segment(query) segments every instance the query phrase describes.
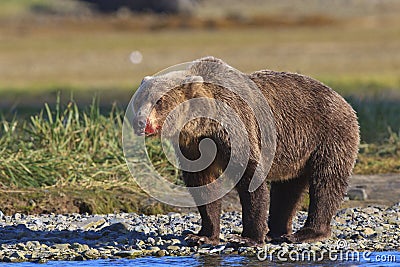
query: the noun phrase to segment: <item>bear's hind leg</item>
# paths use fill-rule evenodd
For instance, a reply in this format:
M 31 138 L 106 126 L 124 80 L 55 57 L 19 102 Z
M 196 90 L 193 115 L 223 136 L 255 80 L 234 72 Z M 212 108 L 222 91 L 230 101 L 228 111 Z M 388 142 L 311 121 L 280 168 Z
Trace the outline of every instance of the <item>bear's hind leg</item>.
M 331 231 L 331 220 L 336 213 L 342 202 L 348 185 L 348 180 L 354 163 L 353 159 L 345 156 L 341 156 L 341 153 L 337 153 L 340 150 L 336 150 L 336 153 L 330 153 L 327 150 L 322 153 L 317 153 L 311 165 L 313 166 L 311 169 L 312 173 L 310 183 L 310 191 L 309 189 L 310 201 L 308 215 L 307 219 L 303 228 L 293 234 L 285 235 L 288 242 L 315 242 L 330 237 Z
M 267 235 L 267 240 L 279 239 L 282 235 L 292 234 L 292 220 L 296 213 L 299 204 L 305 191 L 309 185 L 309 176 L 305 175 L 300 176 L 289 180 L 272 182 L 271 184 L 270 197 L 269 217 L 268 222 L 269 231 Z

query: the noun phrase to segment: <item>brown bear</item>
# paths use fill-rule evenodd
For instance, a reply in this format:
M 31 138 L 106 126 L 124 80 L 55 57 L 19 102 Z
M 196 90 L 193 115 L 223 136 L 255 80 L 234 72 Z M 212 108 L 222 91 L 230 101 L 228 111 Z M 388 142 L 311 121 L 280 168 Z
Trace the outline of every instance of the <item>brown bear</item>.
M 159 136 L 167 116 L 177 105 L 194 98 L 207 98 L 226 102 L 239 116 L 246 128 L 250 146 L 250 158 L 246 163 L 245 170 L 235 187 L 238 192 L 242 208 L 242 217 L 243 229 L 240 241 L 250 245 L 262 244 L 266 241 L 275 240 L 290 242 L 310 242 L 324 239 L 330 236 L 331 230 L 330 224 L 345 195 L 349 178 L 356 160 L 359 142 L 359 127 L 354 110 L 338 93 L 320 82 L 299 74 L 264 70 L 245 75 L 258 87 L 273 113 L 276 132 L 276 149 L 269 172 L 265 173 L 264 182 L 253 192 L 249 192 L 249 184 L 260 158 L 260 135 L 256 117 L 246 102 L 233 91 L 216 84 L 205 82 L 202 77 L 219 75 L 218 68 L 210 68 L 208 63 L 224 66 L 228 66 L 224 61 L 211 57 L 207 57 L 193 61 L 190 67 L 189 81 L 178 86 L 169 84 L 170 76 L 146 77 L 135 96 L 133 127 L 138 135 Z M 187 187 L 206 185 L 215 181 L 226 167 L 230 159 L 231 140 L 221 124 L 209 118 L 196 118 L 180 129 L 178 142 L 174 144 L 175 149 L 180 149 L 184 157 L 194 160 L 200 156 L 199 145 L 204 138 L 209 138 L 216 143 L 217 153 L 213 161 L 206 169 L 194 172 L 182 171 L 182 177 Z M 190 244 L 219 244 L 221 199 L 197 207 L 202 218 L 200 233 L 188 235 L 187 239 Z M 292 234 L 292 221 L 302 197 L 307 190 L 310 198 L 307 218 L 304 227 Z M 154 106 L 149 105 L 157 93 L 162 93 Z M 176 86 L 163 95 L 163 87 Z M 151 109 L 145 117 L 142 111 L 145 107 Z

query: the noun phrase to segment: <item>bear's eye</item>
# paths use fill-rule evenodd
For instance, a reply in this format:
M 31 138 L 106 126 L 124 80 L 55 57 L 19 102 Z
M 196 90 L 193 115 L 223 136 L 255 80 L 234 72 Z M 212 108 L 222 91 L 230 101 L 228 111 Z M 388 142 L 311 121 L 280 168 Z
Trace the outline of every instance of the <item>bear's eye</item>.
M 159 98 L 156 102 L 156 105 L 159 106 L 162 104 L 162 100 L 160 99 Z

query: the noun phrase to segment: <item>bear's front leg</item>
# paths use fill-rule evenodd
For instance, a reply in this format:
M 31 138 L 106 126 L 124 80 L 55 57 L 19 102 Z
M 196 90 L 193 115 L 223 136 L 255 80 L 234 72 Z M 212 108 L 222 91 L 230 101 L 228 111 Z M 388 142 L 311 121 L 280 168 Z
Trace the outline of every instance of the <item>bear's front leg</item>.
M 219 244 L 220 224 L 221 203 L 221 199 L 205 205 L 197 206 L 202 220 L 201 225 L 201 229 L 198 234 L 188 234 L 185 239 L 189 245 L 199 245 L 206 244 L 217 245 Z
M 201 229 L 198 234 L 188 234 L 185 239 L 190 246 L 196 246 L 204 244 L 219 245 L 220 224 L 221 204 L 221 199 L 208 203 L 208 199 L 215 199 L 215 195 L 219 193 L 219 187 L 216 184 L 204 187 L 204 191 L 200 194 L 194 194 L 191 192 L 195 202 L 199 211 L 202 220 L 201 225 Z M 183 172 L 183 179 L 187 187 L 197 187 L 207 185 L 215 181 L 216 174 L 211 170 L 215 170 L 211 167 L 204 171 L 195 173 Z M 206 202 L 207 204 L 199 205 Z
M 242 180 L 237 186 L 237 190 L 239 194 L 240 200 L 242 207 L 242 217 L 243 231 L 240 239 L 235 238 L 231 241 L 243 243 L 247 245 L 252 246 L 260 245 L 264 243 L 267 230 L 267 217 L 268 203 L 269 197 L 267 184 L 264 182 L 258 189 L 253 192 L 248 192 L 248 181 Z

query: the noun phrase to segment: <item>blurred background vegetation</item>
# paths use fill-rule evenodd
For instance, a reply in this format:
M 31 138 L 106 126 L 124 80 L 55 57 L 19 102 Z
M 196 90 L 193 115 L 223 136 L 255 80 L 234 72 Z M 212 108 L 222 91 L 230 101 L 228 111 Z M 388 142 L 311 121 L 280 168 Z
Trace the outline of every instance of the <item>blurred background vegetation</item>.
M 308 0 L 296 1 L 248 0 L 120 0 L 116 1 L 98 0 L 1 0 L 0 5 L 0 130 L 0 196 L 0 203 L 3 211 L 43 212 L 48 211 L 110 212 L 114 210 L 156 212 L 168 209 L 160 204 L 152 202 L 134 186 L 124 162 L 121 145 L 121 117 L 128 102 L 144 76 L 153 74 L 169 66 L 209 55 L 219 57 L 241 71 L 250 72 L 262 69 L 297 72 L 319 79 L 344 96 L 358 112 L 362 139 L 355 173 L 377 173 L 400 172 L 400 2 L 396 0 Z M 160 168 L 170 171 L 161 156 L 156 159 Z

